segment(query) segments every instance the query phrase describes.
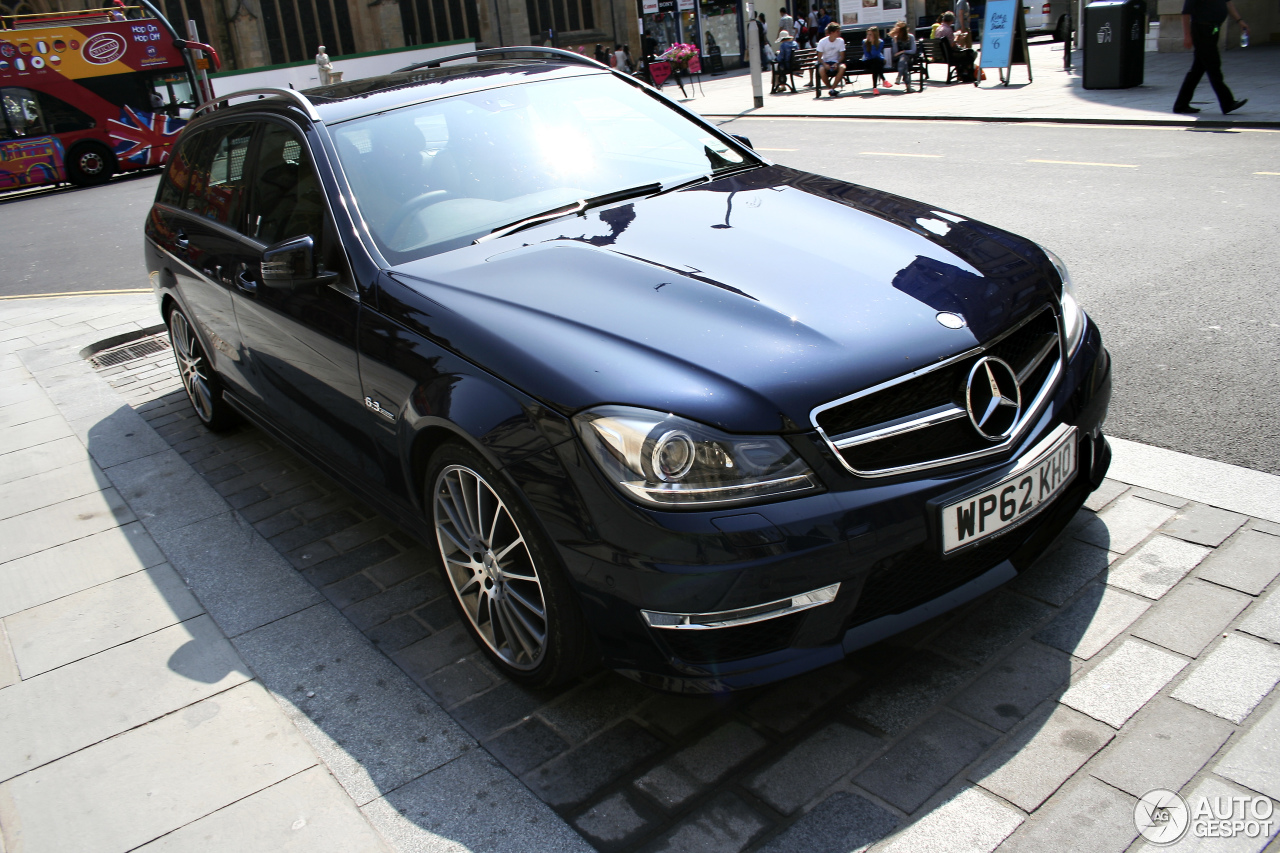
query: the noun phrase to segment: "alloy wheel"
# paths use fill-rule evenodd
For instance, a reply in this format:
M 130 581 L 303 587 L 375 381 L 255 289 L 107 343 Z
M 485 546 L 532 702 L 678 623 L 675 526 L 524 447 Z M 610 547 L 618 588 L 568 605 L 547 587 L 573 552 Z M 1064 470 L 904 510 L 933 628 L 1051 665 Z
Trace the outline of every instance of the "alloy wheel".
M 214 419 L 214 399 L 206 359 L 189 323 L 181 311 L 175 310 L 170 314 L 170 336 L 184 389 L 202 421 L 209 422 Z
M 546 653 L 548 626 L 542 583 L 525 537 L 505 503 L 481 475 L 464 465 L 448 465 L 437 476 L 433 491 L 434 522 L 444 567 L 456 595 L 476 631 L 491 651 L 510 667 L 519 670 L 531 670 L 538 666 Z

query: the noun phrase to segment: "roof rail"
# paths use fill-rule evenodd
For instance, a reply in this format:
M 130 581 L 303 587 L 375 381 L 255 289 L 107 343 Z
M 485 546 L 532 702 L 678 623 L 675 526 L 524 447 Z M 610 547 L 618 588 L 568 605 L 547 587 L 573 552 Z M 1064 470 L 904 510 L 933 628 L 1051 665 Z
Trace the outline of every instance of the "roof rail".
M 577 63 L 598 67 L 609 68 L 591 57 L 571 51 L 535 46 L 510 46 L 473 51 L 430 60 L 397 69 L 396 73 L 405 72 L 425 68 L 435 68 L 446 62 L 475 57 L 485 58 L 517 53 L 541 55 L 546 57 L 572 61 Z
M 291 101 L 302 110 L 310 120 L 320 122 L 321 118 L 310 100 L 296 90 L 279 88 L 253 88 L 215 97 L 199 107 L 193 113 L 193 117 L 205 111 L 215 109 L 220 105 L 226 105 L 231 99 L 255 95 L 262 97 L 281 97 Z

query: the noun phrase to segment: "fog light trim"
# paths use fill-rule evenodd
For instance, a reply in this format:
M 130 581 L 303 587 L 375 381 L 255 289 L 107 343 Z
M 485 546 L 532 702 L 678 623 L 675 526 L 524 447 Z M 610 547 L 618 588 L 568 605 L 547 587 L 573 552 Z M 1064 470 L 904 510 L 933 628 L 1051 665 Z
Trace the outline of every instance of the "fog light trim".
M 732 627 L 777 618 L 829 603 L 835 599 L 840 587 L 840 582 L 832 585 L 768 603 L 745 608 L 707 613 L 673 613 L 645 610 L 639 611 L 648 627 L 671 630 L 706 630 Z

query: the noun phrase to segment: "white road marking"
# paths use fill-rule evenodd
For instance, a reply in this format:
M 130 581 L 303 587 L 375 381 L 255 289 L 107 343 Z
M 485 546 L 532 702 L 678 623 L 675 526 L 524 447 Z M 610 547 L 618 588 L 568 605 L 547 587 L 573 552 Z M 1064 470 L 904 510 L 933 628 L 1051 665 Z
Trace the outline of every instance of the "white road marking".
M 1138 168 L 1138 166 L 1133 164 L 1120 164 L 1096 162 L 1072 161 L 1051 160 L 1043 159 L 1029 159 L 1025 162 L 1036 163 L 1084 166 L 1125 168 Z

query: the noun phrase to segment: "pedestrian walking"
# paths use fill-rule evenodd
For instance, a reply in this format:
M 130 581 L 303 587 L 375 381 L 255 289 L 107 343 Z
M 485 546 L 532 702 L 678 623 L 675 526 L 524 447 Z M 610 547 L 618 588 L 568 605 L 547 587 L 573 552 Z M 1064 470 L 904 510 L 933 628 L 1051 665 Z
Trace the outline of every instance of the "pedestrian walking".
M 787 11 L 785 7 L 780 7 L 779 32 L 780 37 L 782 30 L 791 33 L 794 29 L 794 19 Z
M 1218 46 L 1219 32 L 1228 15 L 1239 24 L 1245 35 L 1250 29 L 1236 9 L 1232 0 L 1185 0 L 1182 15 L 1184 47 L 1194 50 L 1193 61 L 1175 101 L 1172 112 L 1182 114 L 1193 114 L 1201 111 L 1191 105 L 1191 99 L 1203 76 L 1207 74 L 1211 85 L 1217 97 L 1223 114 L 1228 114 L 1244 106 L 1248 99 L 1236 100 L 1224 80 Z

